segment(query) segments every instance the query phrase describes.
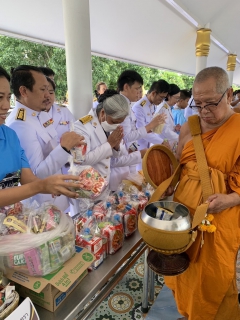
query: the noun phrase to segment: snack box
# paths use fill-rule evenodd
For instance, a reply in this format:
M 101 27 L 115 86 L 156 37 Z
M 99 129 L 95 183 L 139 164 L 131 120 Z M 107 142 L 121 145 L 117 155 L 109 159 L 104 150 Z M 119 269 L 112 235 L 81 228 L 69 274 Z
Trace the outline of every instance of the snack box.
M 90 268 L 89 266 L 89 270 L 93 270 L 92 269 L 96 270 L 102 263 L 104 259 L 104 251 L 103 246 L 99 251 L 94 254 L 95 258 L 95 260 L 92 264 Z
M 94 254 L 95 254 L 101 250 L 103 244 L 102 243 L 102 238 L 96 236 L 94 237 L 90 240 L 88 241 L 84 239 L 82 239 L 82 241 L 81 245 L 85 248 L 87 249 Z
M 65 299 L 88 273 L 88 267 L 93 263 L 95 259 L 94 255 L 84 248 L 76 247 L 76 254 L 69 260 L 57 271 L 51 274 L 49 274 L 43 277 L 32 277 L 7 268 L 6 277 L 16 283 L 16 291 L 23 297 L 28 297 L 36 304 L 52 312 L 54 312 L 61 304 Z

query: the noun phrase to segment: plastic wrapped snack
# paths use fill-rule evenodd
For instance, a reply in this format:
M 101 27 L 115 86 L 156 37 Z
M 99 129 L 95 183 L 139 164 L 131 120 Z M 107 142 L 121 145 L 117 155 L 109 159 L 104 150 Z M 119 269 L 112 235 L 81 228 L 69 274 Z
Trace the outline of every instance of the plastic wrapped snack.
M 0 268 L 10 268 L 32 276 L 43 276 L 57 270 L 66 261 L 72 257 L 75 252 L 75 229 L 71 218 L 67 215 L 63 213 L 54 205 L 46 204 L 36 209 L 23 207 L 20 212 L 20 206 L 15 207 L 15 212 L 7 210 L 7 214 L 1 213 L 0 220 Z
M 77 146 L 76 146 L 70 151 L 73 157 L 73 162 L 77 164 L 79 164 L 83 163 L 86 157 L 86 155 L 87 145 L 85 144 Z
M 155 133 L 160 134 L 162 131 L 164 127 L 165 123 L 161 124 L 160 124 L 153 129 L 152 131 Z M 154 116 L 154 118 L 160 114 L 158 113 L 157 112 Z
M 101 195 L 102 193 L 106 188 L 108 184 L 107 182 L 100 174 L 97 170 L 90 166 L 77 166 L 73 164 L 72 163 L 69 170 L 69 174 L 71 174 L 79 176 L 79 180 L 77 186 L 74 191 L 78 194 L 79 198 L 82 198 L 95 199 Z
M 123 212 L 123 213 L 124 233 L 127 238 L 129 236 L 136 231 L 137 227 L 137 213 L 136 209 L 132 207 L 132 206 L 128 204 L 125 208 Z
M 109 225 L 104 227 L 102 231 L 102 235 L 106 237 L 108 240 L 108 252 L 109 254 L 113 254 L 117 251 L 123 246 L 124 234 L 123 227 L 122 223 L 120 223 L 116 225 Z
M 87 145 L 85 141 L 82 141 L 80 145 L 76 146 L 70 150 L 71 154 L 73 158 L 73 162 L 77 164 L 82 164 L 84 161 L 86 157 Z M 75 131 L 74 124 L 72 121 L 70 124 L 70 131 Z

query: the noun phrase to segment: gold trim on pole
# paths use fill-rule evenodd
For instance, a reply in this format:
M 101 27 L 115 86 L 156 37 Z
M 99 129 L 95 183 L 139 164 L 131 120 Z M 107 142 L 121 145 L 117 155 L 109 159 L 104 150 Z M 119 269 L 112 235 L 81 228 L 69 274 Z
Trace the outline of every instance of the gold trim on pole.
M 202 28 L 197 30 L 197 37 L 195 46 L 196 48 L 196 56 L 208 56 L 210 47 L 210 39 L 211 29 L 207 28 Z
M 227 66 L 227 71 L 235 71 L 236 64 L 236 60 L 237 56 L 236 54 L 230 54 L 228 55 Z

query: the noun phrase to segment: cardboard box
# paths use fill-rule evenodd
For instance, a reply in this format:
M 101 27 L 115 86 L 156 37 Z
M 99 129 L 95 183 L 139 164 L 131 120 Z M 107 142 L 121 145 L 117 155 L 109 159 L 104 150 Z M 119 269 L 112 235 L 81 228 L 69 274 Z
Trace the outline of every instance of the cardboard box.
M 22 297 L 28 297 L 36 304 L 52 312 L 56 310 L 70 293 L 88 273 L 87 268 L 92 264 L 95 259 L 94 255 L 84 248 L 76 247 L 76 254 L 69 260 L 57 271 L 55 273 L 49 274 L 43 277 L 33 277 L 8 269 L 5 276 L 20 286 L 16 285 L 16 289 Z

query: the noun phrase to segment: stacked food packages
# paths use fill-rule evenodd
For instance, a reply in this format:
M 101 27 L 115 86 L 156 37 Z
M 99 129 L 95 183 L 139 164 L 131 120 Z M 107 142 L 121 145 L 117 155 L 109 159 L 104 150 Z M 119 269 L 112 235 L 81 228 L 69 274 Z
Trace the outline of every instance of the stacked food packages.
M 130 188 L 128 183 L 124 183 L 121 184 L 116 192 L 106 197 L 106 200 L 94 202 L 88 199 L 83 199 L 80 203 L 80 213 L 74 217 L 74 222 L 76 229 L 76 244 L 86 248 L 94 254 L 96 259 L 92 266 L 95 270 L 104 260 L 108 254 L 115 254 L 124 244 L 124 239 L 132 235 L 137 229 L 138 214 L 145 208 L 150 196 L 150 192 L 146 189 L 143 191 L 139 191 L 139 189 L 132 184 Z
M 25 207 L 20 202 L 13 205 L 5 207 L 0 209 L 0 268 L 10 268 L 22 272 L 31 276 L 43 276 L 57 270 L 66 261 L 72 257 L 75 252 L 75 228 L 71 218 L 67 215 L 61 212 L 56 206 L 49 204 L 45 204 L 37 208 L 33 205 L 29 207 Z

